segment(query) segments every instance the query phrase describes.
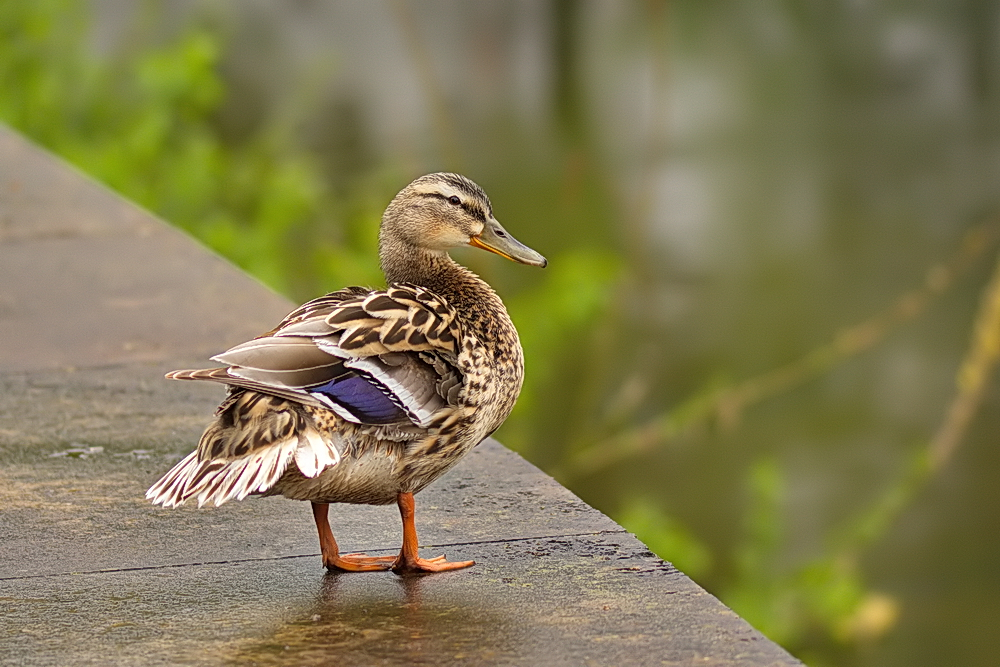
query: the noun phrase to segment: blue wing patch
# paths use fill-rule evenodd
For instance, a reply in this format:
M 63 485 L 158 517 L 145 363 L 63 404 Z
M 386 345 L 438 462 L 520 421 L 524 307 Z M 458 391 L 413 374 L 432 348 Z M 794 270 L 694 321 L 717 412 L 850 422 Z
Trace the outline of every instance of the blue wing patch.
M 385 390 L 363 376 L 351 374 L 347 376 L 340 376 L 324 384 L 309 388 L 310 393 L 322 395 L 341 405 L 352 414 L 356 416 L 361 423 L 372 424 L 385 424 L 409 421 L 405 412 L 385 394 Z

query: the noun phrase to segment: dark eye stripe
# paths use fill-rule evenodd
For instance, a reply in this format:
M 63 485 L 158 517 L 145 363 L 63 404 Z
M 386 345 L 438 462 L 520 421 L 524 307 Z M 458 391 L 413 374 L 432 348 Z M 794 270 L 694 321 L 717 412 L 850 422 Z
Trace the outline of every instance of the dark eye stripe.
M 485 213 L 475 202 L 463 201 L 459 203 L 463 209 L 473 217 L 481 222 L 485 223 L 487 218 Z M 450 201 L 454 195 L 450 197 L 437 192 L 430 192 L 428 193 L 422 193 L 422 196 L 437 198 L 445 201 L 451 204 L 455 203 Z
M 471 204 L 467 202 L 462 202 L 462 208 L 468 212 L 471 216 L 485 224 L 486 220 L 486 217 L 482 209 L 477 206 Z

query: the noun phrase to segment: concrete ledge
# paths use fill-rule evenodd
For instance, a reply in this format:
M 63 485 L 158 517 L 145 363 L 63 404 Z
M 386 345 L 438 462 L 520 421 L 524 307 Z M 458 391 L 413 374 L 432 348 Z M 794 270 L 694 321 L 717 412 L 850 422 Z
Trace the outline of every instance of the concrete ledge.
M 165 510 L 147 505 L 142 492 L 194 444 L 221 394 L 221 388 L 161 380 L 164 370 L 202 364 L 208 356 L 273 326 L 293 306 L 174 230 L 0 126 L 0 454 L 0 663 L 13 665 L 422 664 L 616 664 L 793 665 L 800 664 L 621 528 L 496 441 L 486 442 L 417 499 L 417 521 L 425 551 L 478 560 L 472 569 L 420 578 L 400 578 L 388 573 L 329 575 L 322 570 L 308 505 L 283 499 L 252 499 L 214 509 Z M 399 548 L 400 530 L 396 509 L 344 506 L 332 514 L 333 527 L 345 549 L 394 554 Z

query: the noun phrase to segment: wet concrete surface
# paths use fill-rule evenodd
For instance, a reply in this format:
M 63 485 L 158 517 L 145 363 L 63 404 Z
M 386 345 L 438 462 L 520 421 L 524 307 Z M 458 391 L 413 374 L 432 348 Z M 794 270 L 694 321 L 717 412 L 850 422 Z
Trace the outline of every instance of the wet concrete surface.
M 277 498 L 253 499 L 212 509 L 151 507 L 143 498 L 144 490 L 193 446 L 223 392 L 219 387 L 162 380 L 165 370 L 202 365 L 206 357 L 271 327 L 292 305 L 180 234 L 0 126 L 0 665 L 620 664 L 785 665 L 800 664 L 618 526 L 512 452 L 492 440 L 481 445 L 449 474 L 417 497 L 417 522 L 424 554 L 478 561 L 470 570 L 404 579 L 388 573 L 326 575 L 321 566 L 308 504 Z M 343 548 L 387 555 L 399 549 L 400 525 L 395 508 L 341 506 L 330 515 Z
M 777 656 L 773 646 L 669 565 L 654 560 L 631 536 L 622 534 L 535 538 L 481 544 L 461 551 L 480 560 L 472 569 L 435 576 L 401 578 L 387 573 L 324 575 L 311 556 L 122 572 L 39 578 L 18 582 L 16 596 L 7 591 L 13 582 L 0 581 L 0 597 L 10 608 L 8 618 L 26 630 L 7 640 L 10 649 L 30 657 L 21 664 L 60 664 L 61 657 L 72 654 L 79 664 L 203 664 L 280 665 L 345 664 L 604 664 L 773 664 Z

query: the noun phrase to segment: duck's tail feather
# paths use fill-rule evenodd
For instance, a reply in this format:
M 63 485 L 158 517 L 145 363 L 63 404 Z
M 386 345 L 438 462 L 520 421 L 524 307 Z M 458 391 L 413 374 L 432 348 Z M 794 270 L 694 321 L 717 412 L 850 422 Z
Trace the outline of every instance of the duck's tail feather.
M 199 448 L 184 458 L 146 492 L 145 497 L 153 503 L 169 507 L 177 507 L 192 499 L 196 499 L 199 507 L 210 503 L 217 507 L 231 499 L 242 500 L 251 494 L 262 493 L 272 488 L 286 470 L 293 458 L 300 472 L 307 477 L 315 477 L 329 466 L 336 465 L 340 459 L 340 453 L 334 444 L 328 442 L 312 428 L 307 428 L 243 456 L 232 458 L 200 458 L 203 448 Z

